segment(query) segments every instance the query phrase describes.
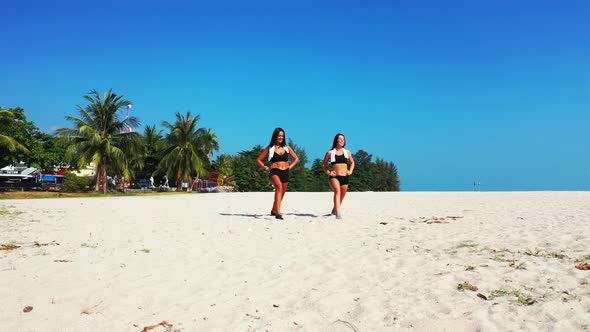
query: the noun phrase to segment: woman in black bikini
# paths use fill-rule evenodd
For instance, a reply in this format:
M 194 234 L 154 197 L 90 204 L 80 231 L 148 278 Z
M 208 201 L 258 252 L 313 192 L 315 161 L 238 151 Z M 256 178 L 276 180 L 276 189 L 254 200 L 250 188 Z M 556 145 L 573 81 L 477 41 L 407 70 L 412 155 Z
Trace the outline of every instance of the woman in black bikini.
M 329 183 L 334 193 L 333 201 L 334 203 L 331 213 L 336 216 L 336 219 L 341 219 L 341 214 L 340 210 L 342 202 L 347 192 L 349 181 L 349 177 L 353 172 L 355 165 L 353 157 L 349 150 L 344 149 L 346 142 L 345 135 L 338 133 L 334 138 L 332 149 L 326 153 L 322 166 L 324 171 L 329 177 Z M 332 166 L 332 170 L 328 170 L 328 162 L 330 162 Z M 350 168 L 348 168 L 348 163 L 350 163 Z
M 272 184 L 275 188 L 274 200 L 271 212 L 277 219 L 283 219 L 281 212 L 281 203 L 287 189 L 289 180 L 289 172 L 300 160 L 293 150 L 286 143 L 285 131 L 281 128 L 276 128 L 273 133 L 269 144 L 256 159 L 256 163 L 267 171 L 269 171 L 269 177 Z M 270 162 L 270 166 L 266 166 L 262 161 L 267 154 Z M 292 162 L 288 164 L 289 154 L 292 158 Z

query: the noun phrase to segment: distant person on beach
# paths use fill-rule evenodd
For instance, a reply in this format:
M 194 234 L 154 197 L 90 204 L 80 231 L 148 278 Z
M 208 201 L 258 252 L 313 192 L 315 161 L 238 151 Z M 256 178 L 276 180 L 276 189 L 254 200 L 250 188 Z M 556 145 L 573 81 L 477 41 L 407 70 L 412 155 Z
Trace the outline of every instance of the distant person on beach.
M 326 154 L 322 166 L 324 171 L 329 177 L 329 184 L 334 193 L 333 200 L 333 206 L 331 214 L 336 216 L 336 219 L 341 219 L 341 205 L 347 192 L 349 181 L 349 176 L 352 175 L 355 165 L 353 157 L 349 150 L 344 149 L 346 142 L 345 135 L 338 133 L 334 138 L 332 148 Z M 328 169 L 328 161 L 331 165 L 332 169 Z M 350 163 L 350 169 L 348 166 Z
M 273 132 L 269 145 L 265 148 L 257 158 L 255 162 L 269 173 L 270 182 L 275 188 L 274 200 L 271 213 L 277 219 L 283 219 L 281 212 L 281 204 L 287 189 L 289 180 L 289 171 L 300 161 L 294 150 L 287 145 L 285 131 L 281 128 L 276 128 Z M 265 165 L 262 160 L 268 155 L 270 166 Z M 292 162 L 289 164 L 289 154 L 292 158 Z

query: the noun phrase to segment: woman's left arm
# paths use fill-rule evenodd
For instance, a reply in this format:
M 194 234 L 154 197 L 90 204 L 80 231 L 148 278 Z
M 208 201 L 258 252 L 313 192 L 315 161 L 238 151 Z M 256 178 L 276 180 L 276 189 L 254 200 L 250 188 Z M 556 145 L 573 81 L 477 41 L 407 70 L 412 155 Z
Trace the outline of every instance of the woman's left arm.
M 349 149 L 348 151 L 349 159 L 350 163 L 350 167 L 347 172 L 348 175 L 352 175 L 353 172 L 355 167 L 355 162 L 353 158 L 353 156 L 350 151 Z
M 289 166 L 289 169 L 293 169 L 295 166 L 299 161 L 299 159 L 294 150 L 290 147 L 288 147 L 289 151 L 289 153 L 293 159 Z

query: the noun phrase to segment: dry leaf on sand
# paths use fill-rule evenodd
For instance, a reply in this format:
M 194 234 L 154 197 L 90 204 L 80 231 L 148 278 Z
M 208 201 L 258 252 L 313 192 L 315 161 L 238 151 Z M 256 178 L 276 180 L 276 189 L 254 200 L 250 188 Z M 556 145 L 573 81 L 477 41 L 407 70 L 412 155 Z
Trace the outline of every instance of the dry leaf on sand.
M 13 250 L 19 248 L 20 248 L 20 246 L 8 244 L 1 244 L 0 246 L 0 250 L 4 250 L 8 251 Z
M 166 322 L 165 320 L 157 324 L 149 326 L 147 326 L 143 328 L 142 332 L 145 332 L 155 328 L 159 326 L 164 326 L 168 328 L 170 328 L 174 325 L 170 323 Z

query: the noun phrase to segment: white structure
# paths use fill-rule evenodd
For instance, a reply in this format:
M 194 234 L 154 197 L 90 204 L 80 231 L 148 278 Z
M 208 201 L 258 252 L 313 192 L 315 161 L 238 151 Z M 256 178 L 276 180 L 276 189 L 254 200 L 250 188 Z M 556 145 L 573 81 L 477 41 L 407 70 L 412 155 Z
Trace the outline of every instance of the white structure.
M 38 170 L 33 167 L 28 167 L 22 162 L 15 165 L 9 165 L 4 167 L 0 169 L 0 190 L 9 190 L 18 189 L 22 190 L 24 187 L 28 188 L 36 186 Z
M 11 179 L 28 179 L 35 178 L 34 173 L 38 170 L 33 167 L 28 167 L 22 162 L 15 165 L 9 165 L 4 167 L 0 169 L 0 177 L 6 179 L 10 178 Z

